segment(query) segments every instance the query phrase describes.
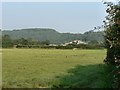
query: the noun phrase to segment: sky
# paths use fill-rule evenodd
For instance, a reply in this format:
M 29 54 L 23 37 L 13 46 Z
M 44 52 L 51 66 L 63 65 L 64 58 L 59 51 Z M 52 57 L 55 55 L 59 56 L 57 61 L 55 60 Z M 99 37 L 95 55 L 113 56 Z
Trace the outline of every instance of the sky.
M 0 23 L 0 28 L 4 29 L 3 30 L 7 29 L 8 30 L 16 29 L 29 28 L 52 28 L 58 31 L 59 32 L 65 32 L 78 33 L 82 33 L 86 31 L 92 30 L 95 26 L 98 26 L 103 25 L 103 20 L 105 20 L 106 13 L 105 12 L 106 7 L 105 6 L 102 2 L 2 2 L 2 14 L 0 14 L 1 17 L 2 15 L 2 23 Z M 0 6 L 1 8 L 1 4 Z
M 117 0 L 0 0 L 3 2 L 99 2 L 104 1 L 111 2 L 115 2 Z

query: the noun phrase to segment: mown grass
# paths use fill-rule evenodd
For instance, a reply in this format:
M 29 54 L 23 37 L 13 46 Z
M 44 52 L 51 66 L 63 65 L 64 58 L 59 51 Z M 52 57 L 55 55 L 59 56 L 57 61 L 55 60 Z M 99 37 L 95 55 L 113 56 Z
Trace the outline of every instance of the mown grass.
M 44 88 L 42 87 L 48 88 L 52 87 L 59 88 L 63 88 L 65 87 L 70 88 L 74 87 L 83 88 L 91 87 L 89 88 L 101 88 L 110 87 L 108 79 L 108 75 L 106 71 L 106 67 L 103 63 L 103 59 L 104 59 L 106 54 L 106 50 L 66 50 L 48 49 L 3 49 L 3 54 L 2 52 L 3 58 L 3 87 L 6 88 Z

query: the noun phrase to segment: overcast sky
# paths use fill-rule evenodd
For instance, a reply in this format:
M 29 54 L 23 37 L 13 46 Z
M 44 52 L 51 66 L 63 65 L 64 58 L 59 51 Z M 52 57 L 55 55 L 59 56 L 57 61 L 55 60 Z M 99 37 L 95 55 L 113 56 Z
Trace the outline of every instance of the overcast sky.
M 105 10 L 105 5 L 101 2 L 3 2 L 2 5 L 2 14 L 1 13 L 0 16 L 2 15 L 2 25 L 2 29 L 12 29 L 31 28 L 51 28 L 55 29 L 60 32 L 65 32 L 82 33 L 92 29 L 96 26 L 102 25 L 106 15 Z

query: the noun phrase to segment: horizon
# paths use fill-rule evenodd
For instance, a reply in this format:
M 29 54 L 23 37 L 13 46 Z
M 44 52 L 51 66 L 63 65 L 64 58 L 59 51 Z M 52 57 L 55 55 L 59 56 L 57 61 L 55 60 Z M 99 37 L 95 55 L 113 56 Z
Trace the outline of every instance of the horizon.
M 0 29 L 2 31 L 17 31 L 24 30 L 28 29 L 26 30 L 33 29 L 50 29 L 54 30 L 59 33 L 65 33 L 78 34 L 83 34 L 90 31 L 97 32 L 104 31 L 102 29 L 100 30 L 101 29 L 94 30 L 90 30 L 80 33 L 79 31 L 78 33 L 72 32 L 60 32 L 57 30 L 53 28 L 37 28 L 33 27 L 35 28 L 27 28 L 15 29 L 8 30 L 6 29 L 2 30 L 4 29 Z
M 2 30 L 12 30 L 16 29 L 33 28 L 51 28 L 63 33 L 69 32 L 70 33 L 83 33 L 94 29 L 94 27 L 103 25 L 103 20 L 104 20 L 106 15 L 105 10 L 105 5 L 102 4 L 102 2 L 58 2 L 37 2 L 39 3 L 31 2 L 3 2 L 2 5 L 2 15 L 3 19 L 2 24 Z

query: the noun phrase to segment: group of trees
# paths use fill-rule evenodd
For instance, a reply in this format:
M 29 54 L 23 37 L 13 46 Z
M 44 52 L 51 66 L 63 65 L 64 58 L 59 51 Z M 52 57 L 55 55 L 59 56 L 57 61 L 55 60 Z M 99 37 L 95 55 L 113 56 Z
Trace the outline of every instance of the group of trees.
M 105 34 L 105 39 L 107 51 L 107 56 L 105 60 L 106 64 L 107 63 L 111 68 L 112 66 L 110 74 L 112 72 L 113 79 L 112 82 L 113 80 L 112 86 L 113 84 L 113 88 L 119 88 L 120 90 L 120 1 L 118 2 L 117 3 L 117 4 L 110 2 L 105 2 L 105 3 L 107 6 L 106 13 L 107 11 L 108 15 L 106 18 L 106 21 L 104 21 L 105 25 L 105 30 L 106 28 L 105 32 L 106 36 Z
M 30 38 L 28 39 L 22 38 L 14 40 L 13 41 L 9 35 L 3 35 L 2 38 L 2 47 L 5 48 L 9 48 L 14 46 L 15 45 L 49 45 L 50 44 L 49 40 L 43 41 L 34 40 Z
M 50 42 L 49 40 L 41 41 L 29 38 L 29 39 L 22 38 L 13 40 L 9 35 L 3 35 L 2 38 L 2 47 L 4 48 L 8 48 L 16 46 L 14 47 L 19 48 L 49 48 L 64 49 L 71 49 L 75 48 L 86 49 L 99 49 L 104 48 L 104 44 L 102 43 L 97 42 L 99 41 L 93 40 L 88 42 L 88 44 L 71 44 L 64 46 L 60 45 L 60 44 L 56 46 L 52 45 L 54 46 L 49 46 Z

